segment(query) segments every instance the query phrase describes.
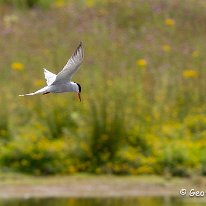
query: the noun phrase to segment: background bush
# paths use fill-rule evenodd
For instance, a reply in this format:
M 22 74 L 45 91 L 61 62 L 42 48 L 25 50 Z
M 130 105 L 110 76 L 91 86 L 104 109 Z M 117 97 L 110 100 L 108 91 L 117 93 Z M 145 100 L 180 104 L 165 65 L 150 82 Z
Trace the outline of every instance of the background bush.
M 15 1 L 5 0 L 0 3 L 1 16 L 0 47 L 1 51 L 0 62 L 1 75 L 0 130 L 0 165 L 2 170 L 12 170 L 36 174 L 69 174 L 79 172 L 126 174 L 153 174 L 183 176 L 190 176 L 196 174 L 205 175 L 206 121 L 205 96 L 206 86 L 205 57 L 206 51 L 205 40 L 206 4 L 201 0 L 187 0 L 179 1 L 159 0 L 153 1 L 131 0 L 123 2 L 113 0 L 101 1 L 97 0 L 73 1 L 40 1 Z M 20 98 L 18 94 L 30 92 L 39 89 L 45 85 L 42 68 L 45 67 L 56 74 L 64 65 L 81 40 L 84 44 L 85 50 L 85 59 L 78 73 L 72 80 L 80 83 L 82 87 L 82 100 L 81 104 L 74 94 L 49 95 Z

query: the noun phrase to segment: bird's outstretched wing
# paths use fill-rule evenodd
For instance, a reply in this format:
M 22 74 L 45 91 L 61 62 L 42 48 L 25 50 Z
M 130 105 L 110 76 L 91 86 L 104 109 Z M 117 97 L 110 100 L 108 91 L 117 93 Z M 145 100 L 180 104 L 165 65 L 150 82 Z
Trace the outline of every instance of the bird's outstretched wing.
M 58 73 L 55 80 L 52 84 L 62 84 L 66 83 L 71 80 L 72 75 L 77 71 L 83 60 L 84 56 L 84 51 L 83 46 L 81 41 L 80 43 L 76 50 L 68 61 L 64 67 L 61 72 Z
M 44 73 L 47 85 L 49 86 L 50 85 L 55 81 L 57 75 L 51 72 L 44 68 Z

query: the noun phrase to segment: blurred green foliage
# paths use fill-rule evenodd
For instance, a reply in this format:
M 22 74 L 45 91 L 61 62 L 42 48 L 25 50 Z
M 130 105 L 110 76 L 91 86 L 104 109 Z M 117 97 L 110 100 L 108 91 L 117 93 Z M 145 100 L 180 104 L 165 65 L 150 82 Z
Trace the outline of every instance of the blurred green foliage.
M 43 8 L 47 8 L 51 7 L 52 3 L 55 1 L 53 0 L 0 0 L 0 3 L 6 5 L 11 6 L 17 8 L 24 9 L 38 7 Z
M 3 0 L 1 5 L 0 38 L 1 97 L 0 110 L 0 164 L 3 171 L 12 170 L 36 174 L 69 174 L 79 172 L 126 174 L 153 174 L 183 176 L 190 176 L 196 174 L 206 175 L 206 109 L 205 104 L 206 78 L 205 61 L 206 49 L 205 43 L 206 2 L 201 0 L 150 0 L 146 1 L 138 0 L 130 0 L 123 2 L 115 0 L 55 1 L 17 1 Z M 80 104 L 74 94 L 49 95 L 20 98 L 18 94 L 30 92 L 38 89 L 45 84 L 41 68 L 45 67 L 56 74 L 64 65 L 80 41 L 85 45 L 85 59 L 78 73 L 73 79 L 82 85 L 82 100 Z

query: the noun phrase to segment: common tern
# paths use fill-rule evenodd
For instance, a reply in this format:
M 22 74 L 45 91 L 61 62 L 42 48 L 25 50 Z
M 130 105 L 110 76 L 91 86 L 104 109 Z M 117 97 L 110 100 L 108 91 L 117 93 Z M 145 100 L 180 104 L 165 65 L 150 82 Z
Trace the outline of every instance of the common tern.
M 47 86 L 44 87 L 40 89 L 35 92 L 22 95 L 18 96 L 23 96 L 41 94 L 46 95 L 44 94 L 54 93 L 73 92 L 77 92 L 80 101 L 81 101 L 81 97 L 80 95 L 81 91 L 81 87 L 79 83 L 73 82 L 72 83 L 71 79 L 73 75 L 78 69 L 82 62 L 84 57 L 84 50 L 83 46 L 81 41 L 80 43 L 76 50 L 66 64 L 62 70 L 57 75 L 51 72 L 44 68 L 44 73 L 47 85 Z

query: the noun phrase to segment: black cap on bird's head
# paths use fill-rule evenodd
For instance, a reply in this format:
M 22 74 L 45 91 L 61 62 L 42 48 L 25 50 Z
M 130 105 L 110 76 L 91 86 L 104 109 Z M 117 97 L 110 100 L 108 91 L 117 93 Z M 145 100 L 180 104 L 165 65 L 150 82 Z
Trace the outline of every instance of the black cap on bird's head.
M 80 97 L 81 89 L 81 85 L 80 84 L 75 82 L 77 84 L 78 88 L 78 92 L 77 92 L 79 100 L 81 101 L 81 95 Z
M 75 83 L 78 85 L 79 93 L 81 93 L 81 85 L 79 83 Z

